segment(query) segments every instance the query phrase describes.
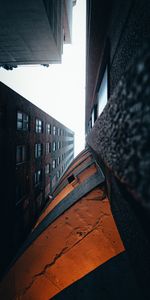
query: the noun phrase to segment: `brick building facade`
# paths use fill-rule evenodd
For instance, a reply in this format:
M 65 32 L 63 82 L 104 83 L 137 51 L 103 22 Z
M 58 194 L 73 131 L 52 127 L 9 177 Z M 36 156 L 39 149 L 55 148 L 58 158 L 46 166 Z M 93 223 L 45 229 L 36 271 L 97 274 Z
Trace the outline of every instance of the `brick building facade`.
M 16 249 L 31 229 L 37 217 L 49 198 L 67 167 L 74 158 L 74 133 L 69 129 L 9 88 L 2 83 L 0 83 L 0 137 L 2 142 L 0 146 L 1 170 L 1 194 L 2 198 L 1 207 L 1 215 L 3 243 L 2 252 L 4 251 L 3 255 L 3 263 L 5 255 L 8 249 L 7 256 Z M 8 250 L 11 246 L 12 251 Z

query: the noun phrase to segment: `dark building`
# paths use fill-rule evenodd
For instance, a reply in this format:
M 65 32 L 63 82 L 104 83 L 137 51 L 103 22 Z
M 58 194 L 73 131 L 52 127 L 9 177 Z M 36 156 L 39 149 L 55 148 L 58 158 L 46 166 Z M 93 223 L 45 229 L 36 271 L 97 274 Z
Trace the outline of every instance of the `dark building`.
M 1 142 L 0 148 L 1 162 L 1 196 L 3 200 L 1 203 L 1 220 L 4 227 L 1 227 L 4 237 L 4 242 L 1 248 L 5 252 L 8 247 L 15 248 L 23 240 L 34 224 L 37 217 L 46 203 L 50 198 L 55 188 L 67 167 L 73 159 L 74 155 L 74 133 L 56 120 L 38 108 L 2 83 L 0 83 L 0 120 L 1 124 L 0 128 Z M 4 257 L 1 262 L 4 263 Z
M 0 2 L 0 66 L 1 66 L 7 69 L 11 69 L 19 65 L 34 64 L 42 64 L 46 66 L 53 63 L 60 63 L 63 49 L 63 43 L 71 43 L 72 29 L 72 13 L 73 5 L 77 2 L 72 0 L 40 0 L 24 1 L 18 2 L 17 0 L 13 1 L 5 0 Z
M 150 266 L 150 233 L 149 226 L 150 172 L 149 173 L 150 159 L 149 153 L 150 145 L 150 56 L 150 1 L 146 0 L 140 1 L 136 0 L 128 1 L 121 1 L 117 0 L 111 1 L 93 1 L 87 0 L 87 42 L 86 65 L 86 119 L 85 121 L 87 145 L 92 148 L 103 171 L 106 177 L 107 189 L 112 211 L 122 239 L 127 252 L 132 269 L 141 292 L 139 295 L 140 299 L 145 299 L 149 298 L 150 292 L 149 286 Z M 129 295 L 129 299 L 133 298 Z
M 149 227 L 150 219 L 150 153 L 150 38 L 150 2 L 146 0 L 109 1 L 87 0 L 87 32 L 86 75 L 86 118 L 85 122 L 86 142 L 86 148 L 73 161 L 62 177 L 58 185 L 53 191 L 53 199 L 47 206 L 38 220 L 34 229 L 25 242 L 12 263 L 0 286 L 0 292 L 1 298 L 14 299 L 18 297 L 23 300 L 30 299 L 65 299 L 124 300 L 129 299 L 147 300 L 150 296 L 150 231 Z

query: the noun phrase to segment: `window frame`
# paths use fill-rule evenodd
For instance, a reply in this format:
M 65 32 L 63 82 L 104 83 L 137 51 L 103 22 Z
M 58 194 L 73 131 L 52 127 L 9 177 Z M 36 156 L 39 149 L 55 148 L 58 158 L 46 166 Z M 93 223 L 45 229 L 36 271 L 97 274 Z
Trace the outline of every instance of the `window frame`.
M 36 133 L 42 133 L 43 131 L 43 121 L 41 119 L 37 118 L 35 120 L 35 129 Z
M 52 170 L 56 169 L 56 159 L 53 159 L 52 162 Z
M 51 143 L 50 142 L 46 142 L 45 147 L 45 151 L 46 155 L 50 154 L 51 152 Z
M 16 147 L 16 164 L 20 164 L 26 162 L 27 160 L 27 146 L 25 145 L 17 145 Z M 17 153 L 18 151 L 18 149 L 20 153 Z M 17 158 L 20 157 L 20 159 Z
M 42 182 L 42 170 L 41 169 L 37 169 L 39 170 L 35 171 L 34 176 L 34 186 L 37 186 L 41 184 Z
M 17 112 L 17 125 L 16 123 L 17 127 L 17 130 L 28 131 L 29 129 L 29 116 L 28 114 L 23 112 L 19 110 Z M 18 114 L 19 116 L 19 113 L 22 117 L 19 118 Z M 21 126 L 18 126 L 18 124 L 21 124 Z
M 51 133 L 51 125 L 52 124 L 48 123 L 46 125 L 46 132 L 49 136 Z
M 53 141 L 52 146 L 52 151 L 55 152 L 57 150 L 56 145 L 56 141 Z
M 34 151 L 34 155 L 35 159 L 42 157 L 42 149 L 43 151 L 42 146 L 43 146 L 42 143 L 36 143 L 35 146 Z
M 53 135 L 56 135 L 56 127 L 57 126 L 53 125 Z
M 46 163 L 45 169 L 45 173 L 46 175 L 50 174 L 50 163 L 48 163 L 47 165 Z

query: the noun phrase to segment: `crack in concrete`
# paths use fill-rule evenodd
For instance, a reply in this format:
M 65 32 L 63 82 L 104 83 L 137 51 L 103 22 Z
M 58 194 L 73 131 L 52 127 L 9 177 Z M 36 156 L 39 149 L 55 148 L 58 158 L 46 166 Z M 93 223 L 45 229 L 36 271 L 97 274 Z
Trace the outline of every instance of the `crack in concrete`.
M 87 233 L 83 233 L 84 235 L 75 243 L 69 248 L 66 246 L 61 250 L 60 253 L 56 254 L 54 258 L 50 263 L 45 265 L 42 271 L 38 273 L 33 276 L 31 282 L 27 285 L 29 286 L 25 287 L 20 296 L 22 296 L 26 294 L 27 292 L 32 286 L 37 279 L 37 278 L 41 276 L 45 276 L 47 279 L 46 272 L 51 266 L 55 264 L 58 259 L 63 255 L 67 253 L 69 251 L 74 247 L 77 245 L 93 231 L 97 229 L 99 227 L 103 227 L 101 226 L 103 225 L 99 224 L 102 219 L 109 216 L 110 215 L 106 213 L 102 213 L 104 214 L 100 216 L 89 231 Z M 60 290 L 56 283 L 53 283 L 53 281 L 51 281 L 56 287 Z M 67 245 L 68 240 L 67 242 L 66 240 L 66 244 Z M 50 282 L 50 279 L 49 280 Z
M 31 287 L 37 278 L 41 276 L 45 276 L 45 274 L 47 270 L 48 269 L 53 265 L 54 265 L 59 258 L 64 254 L 66 249 L 68 248 L 66 247 L 65 247 L 59 252 L 61 253 L 56 254 L 54 258 L 50 263 L 45 265 L 42 271 L 36 274 L 32 277 L 32 280 L 27 287 L 23 290 L 22 295 L 26 295 L 25 294 Z
M 102 218 L 103 219 L 105 217 L 111 216 L 109 214 L 105 213 L 102 215 L 101 215 L 92 227 L 91 230 L 90 230 L 85 234 L 83 235 L 81 239 L 80 239 L 73 245 L 71 245 L 73 246 L 69 248 L 69 251 L 75 246 L 78 244 L 86 237 L 93 231 L 97 229 L 99 226 L 99 228 L 104 227 L 100 224 L 99 224 Z M 65 253 L 68 252 L 67 250 Z

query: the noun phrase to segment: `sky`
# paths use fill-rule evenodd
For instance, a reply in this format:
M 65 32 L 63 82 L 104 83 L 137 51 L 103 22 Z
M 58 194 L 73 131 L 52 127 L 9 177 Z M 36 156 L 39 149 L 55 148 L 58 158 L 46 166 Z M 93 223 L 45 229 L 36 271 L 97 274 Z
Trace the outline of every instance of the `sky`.
M 77 2 L 73 9 L 72 43 L 69 45 L 64 45 L 63 51 L 62 62 L 61 64 L 51 65 L 47 68 L 42 66 L 21 66 L 11 71 L 0 69 L 0 80 L 21 95 L 56 119 L 63 124 L 75 132 L 75 156 L 85 147 L 85 137 L 84 135 L 85 131 L 84 127 L 85 123 L 85 4 L 86 0 L 77 0 Z

